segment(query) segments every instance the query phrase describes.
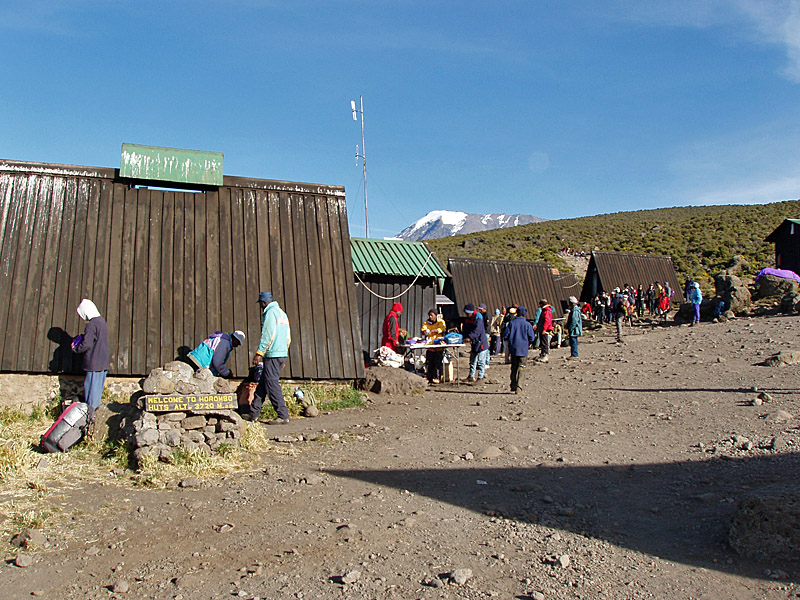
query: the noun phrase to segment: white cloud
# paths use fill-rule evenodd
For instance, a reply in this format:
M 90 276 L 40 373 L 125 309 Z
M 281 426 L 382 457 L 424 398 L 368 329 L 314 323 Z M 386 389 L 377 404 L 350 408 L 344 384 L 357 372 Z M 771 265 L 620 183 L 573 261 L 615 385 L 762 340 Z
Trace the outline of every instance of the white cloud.
M 800 82 L 800 0 L 704 0 L 700 2 L 687 2 L 683 0 L 644 0 L 634 3 L 626 2 L 618 3 L 616 11 L 605 13 L 619 20 L 631 21 L 650 26 L 690 27 L 699 29 L 714 28 L 727 28 L 733 36 L 749 43 L 781 46 L 786 54 L 787 61 L 783 73 L 791 81 Z

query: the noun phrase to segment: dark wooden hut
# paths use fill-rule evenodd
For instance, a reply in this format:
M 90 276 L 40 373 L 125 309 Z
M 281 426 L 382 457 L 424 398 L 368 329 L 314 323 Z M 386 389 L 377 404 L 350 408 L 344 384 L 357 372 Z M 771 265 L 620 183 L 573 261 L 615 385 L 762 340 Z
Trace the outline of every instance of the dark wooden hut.
M 351 238 L 353 268 L 361 328 L 362 351 L 368 353 L 380 346 L 382 335 L 382 325 L 394 302 L 401 302 L 404 309 L 399 321 L 401 327 L 406 328 L 412 337 L 418 334 L 429 310 L 437 306 L 437 297 L 449 275 L 424 242 L 394 240 Z
M 456 310 L 460 313 L 466 303 L 485 303 L 491 315 L 495 309 L 514 304 L 525 306 L 531 310 L 531 317 L 540 300 L 545 299 L 551 303 L 556 311 L 566 309 L 568 297 L 574 294 L 565 290 L 562 284 L 556 280 L 552 268 L 547 263 L 467 258 L 449 258 L 448 269 L 452 276 L 452 281 L 444 292 L 456 302 Z
M 654 282 L 668 283 L 673 291 L 672 301 L 681 298 L 683 288 L 679 282 L 670 256 L 616 252 L 594 251 L 591 256 L 579 300 L 584 301 L 589 301 L 602 291 L 610 292 L 617 287 L 622 288 L 626 283 L 636 287 L 641 284 L 646 289 Z
M 784 269 L 793 271 L 800 275 L 800 220 L 796 219 L 785 219 L 765 240 L 775 244 L 775 265 L 777 269 Z
M 245 376 L 260 335 L 260 312 L 256 301 L 259 290 L 270 290 L 291 319 L 292 340 L 286 378 L 347 379 L 364 376 L 360 348 L 360 324 L 357 317 L 344 191 L 343 187 L 225 176 L 220 186 L 181 184 L 181 190 L 163 189 L 166 183 L 126 179 L 115 169 L 7 161 L 0 161 L 0 330 L 0 371 L 39 373 L 69 371 L 77 368 L 68 349 L 70 337 L 84 329 L 75 310 L 82 297 L 92 299 L 108 322 L 112 356 L 111 375 L 144 375 L 201 342 L 212 331 L 246 331 L 248 351 L 236 350 L 228 362 L 236 376 Z

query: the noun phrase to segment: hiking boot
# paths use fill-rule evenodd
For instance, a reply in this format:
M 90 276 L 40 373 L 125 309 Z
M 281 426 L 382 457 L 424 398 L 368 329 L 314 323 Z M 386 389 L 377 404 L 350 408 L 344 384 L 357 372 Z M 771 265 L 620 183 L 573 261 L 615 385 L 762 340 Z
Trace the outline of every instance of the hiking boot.
M 473 383 L 475 382 L 475 378 L 471 376 L 465 377 L 462 381 L 466 383 Z
M 290 420 L 286 419 L 277 418 L 267 422 L 268 425 L 285 425 L 289 424 Z
M 439 384 L 441 379 L 435 378 L 433 379 L 432 379 L 430 383 L 435 384 Z
M 540 363 L 545 363 L 549 362 L 549 355 L 544 355 L 538 359 Z

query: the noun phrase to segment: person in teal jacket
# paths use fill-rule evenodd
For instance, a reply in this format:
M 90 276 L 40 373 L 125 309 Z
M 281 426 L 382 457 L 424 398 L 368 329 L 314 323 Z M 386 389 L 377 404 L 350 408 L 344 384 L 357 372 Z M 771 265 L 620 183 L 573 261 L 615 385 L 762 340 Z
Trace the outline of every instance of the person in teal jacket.
M 290 325 L 286 313 L 282 310 L 269 291 L 262 291 L 259 295 L 258 301 L 262 311 L 262 330 L 259 345 L 253 360 L 253 365 L 262 365 L 261 375 L 250 408 L 250 412 L 242 416 L 246 420 L 255 422 L 259 418 L 264 399 L 268 395 L 271 403 L 278 416 L 271 424 L 289 424 L 289 414 L 283 396 L 279 381 L 280 371 L 285 365 L 291 340 Z
M 571 358 L 578 358 L 578 337 L 582 336 L 582 317 L 578 299 L 574 296 L 569 297 L 570 306 L 569 317 L 567 323 L 567 329 L 571 353 Z
M 243 331 L 237 330 L 229 334 L 218 331 L 212 334 L 189 353 L 189 357 L 197 368 L 209 368 L 215 376 L 227 378 L 233 374 L 226 364 L 232 350 L 244 343 L 245 335 Z
M 692 313 L 693 319 L 691 325 L 692 326 L 700 322 L 700 309 L 703 297 L 698 282 L 691 282 L 687 296 L 688 301 L 692 304 L 693 314 Z

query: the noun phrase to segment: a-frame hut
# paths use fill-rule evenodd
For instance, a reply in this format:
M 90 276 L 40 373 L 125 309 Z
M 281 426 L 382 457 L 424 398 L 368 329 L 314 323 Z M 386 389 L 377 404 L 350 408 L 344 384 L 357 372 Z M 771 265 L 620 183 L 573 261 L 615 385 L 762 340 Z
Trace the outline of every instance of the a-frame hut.
M 626 283 L 636 287 L 641 284 L 646 290 L 654 282 L 668 283 L 673 292 L 672 301 L 679 299 L 682 295 L 682 288 L 673 265 L 671 257 L 667 256 L 605 251 L 594 251 L 591 256 L 580 297 L 581 301 L 589 301 L 602 291 L 610 292 L 617 287 L 622 288 Z
M 444 292 L 456 302 L 455 309 L 460 313 L 466 303 L 485 303 L 490 313 L 499 308 L 513 304 L 524 305 L 531 310 L 531 317 L 540 299 L 546 299 L 554 308 L 557 314 L 561 311 L 566 310 L 568 297 L 574 293 L 567 292 L 554 275 L 552 268 L 547 263 L 467 258 L 449 258 L 448 269 L 452 276 L 452 281 Z

